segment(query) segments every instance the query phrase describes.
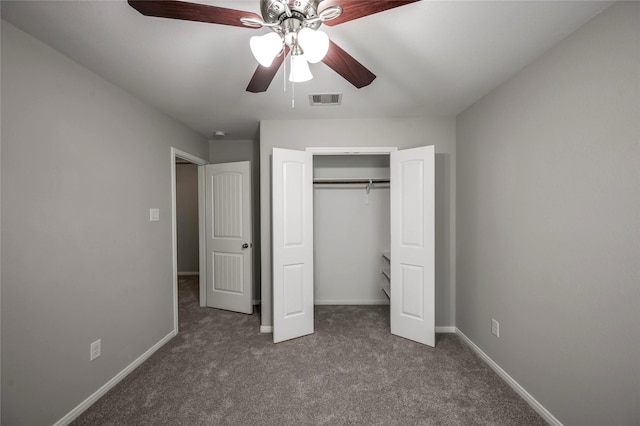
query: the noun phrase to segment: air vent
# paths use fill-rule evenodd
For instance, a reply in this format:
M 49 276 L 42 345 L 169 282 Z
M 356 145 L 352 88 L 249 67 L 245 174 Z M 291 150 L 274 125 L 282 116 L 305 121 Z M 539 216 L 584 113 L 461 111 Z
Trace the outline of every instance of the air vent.
M 341 105 L 342 95 L 343 94 L 340 93 L 336 94 L 309 94 L 310 104 L 312 106 L 320 106 Z

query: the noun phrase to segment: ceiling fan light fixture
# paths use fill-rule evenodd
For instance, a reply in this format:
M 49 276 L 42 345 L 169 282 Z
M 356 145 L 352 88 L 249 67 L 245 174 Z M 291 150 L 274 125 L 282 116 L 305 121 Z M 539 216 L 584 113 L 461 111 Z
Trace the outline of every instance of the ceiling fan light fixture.
M 289 77 L 290 81 L 295 83 L 300 82 L 304 82 L 312 79 L 313 77 L 310 71 L 307 60 L 304 54 L 294 54 L 291 58 L 291 69 Z
M 330 52 L 321 53 L 324 49 L 310 47 L 311 43 L 302 36 L 304 47 L 299 46 L 297 38 L 298 32 L 306 28 L 316 31 L 322 24 L 336 25 L 419 1 L 418 0 L 259 0 L 261 16 L 256 13 L 188 1 L 128 0 L 128 4 L 142 15 L 146 16 L 248 28 L 269 28 L 275 33 L 252 38 L 250 45 L 253 55 L 260 64 L 256 69 L 246 90 L 252 93 L 261 93 L 266 91 L 290 51 L 292 56 L 306 54 L 306 61 L 297 60 L 295 62 L 300 64 L 291 79 L 297 81 L 311 78 L 307 61 L 322 61 L 330 68 L 358 89 L 365 87 L 372 83 L 376 77 L 372 72 L 332 41 L 328 41 Z
M 283 47 L 283 40 L 281 36 L 275 32 L 271 32 L 261 36 L 254 36 L 250 38 L 250 48 L 255 58 L 263 67 L 270 67 L 273 61 Z
M 329 48 L 329 37 L 325 32 L 305 27 L 300 30 L 297 37 L 298 43 L 304 52 L 305 55 L 308 62 L 313 63 L 319 63 L 326 55 Z

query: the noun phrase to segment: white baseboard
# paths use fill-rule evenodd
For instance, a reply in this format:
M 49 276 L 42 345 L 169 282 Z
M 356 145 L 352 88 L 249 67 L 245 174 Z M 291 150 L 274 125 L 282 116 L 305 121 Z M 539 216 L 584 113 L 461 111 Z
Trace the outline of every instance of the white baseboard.
M 437 333 L 456 333 L 456 327 L 450 326 L 438 326 L 434 328 Z M 260 328 L 260 332 L 263 333 L 272 333 L 273 331 L 273 327 L 271 326 L 262 326 L 261 324 Z
M 456 334 L 460 336 L 465 343 L 506 382 L 518 394 L 546 421 L 553 426 L 563 426 L 561 422 L 557 419 L 541 404 L 530 394 L 514 379 L 496 363 L 462 332 L 456 328 Z
M 388 299 L 386 300 L 314 300 L 314 305 L 389 305 Z
M 199 272 L 178 272 L 177 275 L 180 276 L 192 276 L 199 275 Z
M 56 426 L 65 426 L 69 424 L 123 379 L 130 373 L 147 359 L 161 347 L 177 334 L 175 330 L 173 330 L 167 335 L 140 356 L 124 369 L 76 407 L 53 425 Z

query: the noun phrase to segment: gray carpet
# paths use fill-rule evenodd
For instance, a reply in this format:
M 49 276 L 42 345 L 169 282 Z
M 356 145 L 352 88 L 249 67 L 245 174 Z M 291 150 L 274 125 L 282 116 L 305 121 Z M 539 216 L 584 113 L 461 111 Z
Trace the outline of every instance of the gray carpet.
M 434 425 L 545 425 L 544 421 L 454 334 L 439 334 L 434 349 L 389 334 L 389 306 L 316 306 L 315 334 L 275 345 L 271 341 L 271 334 L 259 334 L 259 317 L 199 307 L 197 299 L 197 281 L 193 278 L 181 279 L 179 283 L 180 303 L 179 307 L 180 333 L 79 417 L 73 424 L 78 425 Z

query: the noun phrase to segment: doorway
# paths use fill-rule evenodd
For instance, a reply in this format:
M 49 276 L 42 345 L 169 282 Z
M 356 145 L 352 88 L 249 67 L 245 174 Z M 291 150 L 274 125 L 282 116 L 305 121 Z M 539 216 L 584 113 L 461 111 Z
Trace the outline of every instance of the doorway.
M 177 205 L 177 163 L 186 164 L 193 164 L 197 166 L 207 165 L 207 161 L 191 154 L 172 147 L 171 150 L 171 206 L 172 210 L 171 214 L 172 226 L 172 272 L 174 328 L 176 334 L 179 330 L 178 311 L 178 268 Z M 203 295 L 205 287 L 204 286 L 205 273 L 204 269 L 205 249 L 203 238 L 201 237 L 204 233 L 204 184 L 203 186 L 204 177 L 203 173 L 198 170 L 197 188 L 198 200 L 197 214 L 198 228 L 198 262 L 199 292 L 200 306 L 203 306 L 204 299 Z

